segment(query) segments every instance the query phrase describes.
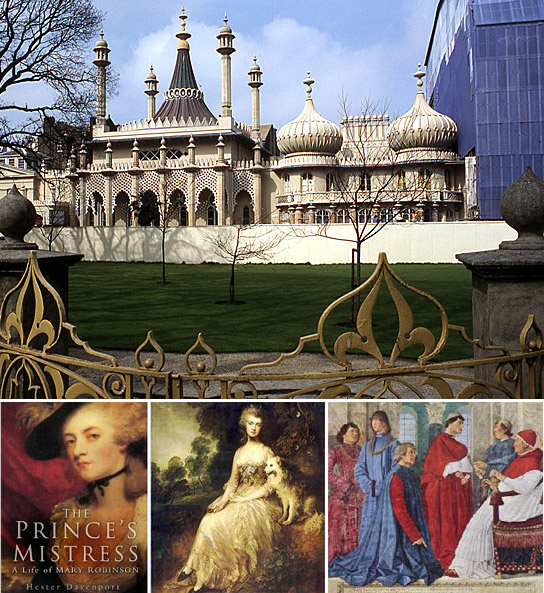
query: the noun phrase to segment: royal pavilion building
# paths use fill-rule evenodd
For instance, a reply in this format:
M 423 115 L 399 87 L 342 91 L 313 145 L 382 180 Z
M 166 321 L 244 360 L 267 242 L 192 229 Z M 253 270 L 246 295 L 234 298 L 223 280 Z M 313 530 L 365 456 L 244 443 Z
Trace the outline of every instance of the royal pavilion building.
M 54 197 L 49 185 L 26 178 L 38 175 L 34 168 L 20 173 L 26 180 L 27 193 L 46 222 L 51 219 L 51 211 L 65 210 L 67 224 L 78 226 L 130 226 L 138 224 L 136 203 L 154 206 L 156 214 L 148 224 L 178 226 L 199 226 L 259 223 L 326 224 L 388 220 L 446 221 L 467 218 L 470 214 L 465 205 L 465 161 L 457 156 L 457 126 L 452 119 L 433 110 L 427 103 L 422 89 L 424 73 L 418 68 L 416 75 L 418 88 L 412 109 L 391 123 L 387 114 L 365 113 L 353 116 L 346 113 L 339 125 L 324 119 L 314 107 L 310 74 L 305 81 L 306 99 L 300 116 L 281 127 L 276 139 L 275 125 L 261 124 L 260 103 L 262 73 L 255 57 L 248 71 L 252 100 L 251 124 L 236 122 L 231 99 L 231 64 L 235 37 L 226 19 L 217 36 L 221 63 L 221 111 L 216 115 L 208 108 L 192 67 L 185 14 L 183 10 L 174 73 L 159 108 L 155 105 L 160 86 L 152 67 L 144 83 L 148 106 L 147 118 L 130 123 L 115 124 L 107 114 L 106 72 L 110 51 L 103 34 L 94 49 L 97 72 L 97 106 L 85 143 L 73 147 L 63 170 L 43 170 L 45 177 L 64 184 Z M 8 190 L 18 173 L 9 158 L 0 154 L 0 168 L 4 174 L 0 191 Z

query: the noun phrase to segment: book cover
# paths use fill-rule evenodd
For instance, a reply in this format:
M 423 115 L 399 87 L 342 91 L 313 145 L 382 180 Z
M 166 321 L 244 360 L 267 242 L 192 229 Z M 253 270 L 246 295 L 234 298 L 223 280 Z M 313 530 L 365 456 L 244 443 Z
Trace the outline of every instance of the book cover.
M 153 592 L 228 591 L 255 593 L 316 593 L 324 591 L 324 407 L 321 403 L 223 403 L 152 404 L 152 584 Z
M 1 406 L 2 424 L 2 592 L 11 593 L 42 591 L 86 591 L 142 593 L 146 591 L 147 519 L 147 404 L 138 402 L 111 402 L 27 403 L 3 402 Z

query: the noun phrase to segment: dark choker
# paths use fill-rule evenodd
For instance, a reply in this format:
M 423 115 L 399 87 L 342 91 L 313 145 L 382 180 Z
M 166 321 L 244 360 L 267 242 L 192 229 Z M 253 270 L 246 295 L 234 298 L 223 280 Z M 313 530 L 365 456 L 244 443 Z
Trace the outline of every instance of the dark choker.
M 94 481 L 90 482 L 87 486 L 87 492 L 78 498 L 78 503 L 82 506 L 88 506 L 90 503 L 93 497 L 95 497 L 94 491 L 95 487 L 103 497 L 105 493 L 105 488 L 110 484 L 110 480 L 128 471 L 128 465 L 117 472 Z

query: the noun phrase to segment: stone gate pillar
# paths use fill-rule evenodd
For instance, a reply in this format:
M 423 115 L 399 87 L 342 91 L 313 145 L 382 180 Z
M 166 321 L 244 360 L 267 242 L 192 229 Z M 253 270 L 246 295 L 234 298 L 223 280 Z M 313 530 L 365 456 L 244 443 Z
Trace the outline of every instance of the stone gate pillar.
M 520 352 L 520 334 L 527 321 L 529 314 L 534 314 L 537 325 L 544 330 L 544 182 L 527 167 L 521 177 L 506 189 L 501 199 L 501 213 L 505 221 L 519 233 L 516 241 L 503 241 L 496 250 L 458 254 L 457 258 L 472 272 L 472 293 L 473 335 L 481 340 L 484 345 L 505 347 L 511 352 Z M 475 374 L 477 378 L 494 382 L 494 368 L 475 367 Z M 494 355 L 474 347 L 475 358 Z M 521 395 L 528 398 L 528 392 Z

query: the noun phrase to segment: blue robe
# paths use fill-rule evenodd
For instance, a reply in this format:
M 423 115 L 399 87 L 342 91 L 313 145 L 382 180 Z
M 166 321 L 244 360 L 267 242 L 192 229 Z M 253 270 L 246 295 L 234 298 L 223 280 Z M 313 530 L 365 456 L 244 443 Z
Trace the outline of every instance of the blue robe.
M 517 456 L 513 448 L 514 438 L 507 438 L 509 439 L 494 442 L 487 450 L 486 459 L 487 467 L 483 478 L 489 478 L 490 471 L 494 469 L 502 473 L 510 463 Z
M 420 480 L 417 474 L 409 468 L 397 465 L 388 474 L 383 484 L 384 492 L 380 499 L 365 538 L 354 551 L 347 555 L 336 557 L 329 565 L 329 576 L 341 578 L 352 585 L 361 586 L 377 581 L 385 586 L 401 585 L 405 586 L 419 579 L 429 585 L 442 576 L 443 571 L 432 551 L 431 542 L 425 518 Z M 395 473 L 403 482 L 407 510 L 422 536 L 428 548 L 412 544 L 394 516 L 390 493 L 391 481 Z
M 365 495 L 359 537 L 360 544 L 368 527 L 376 511 L 378 501 L 382 492 L 384 478 L 394 465 L 393 456 L 399 442 L 389 434 L 377 435 L 372 439 L 363 444 L 354 472 L 355 477 Z

